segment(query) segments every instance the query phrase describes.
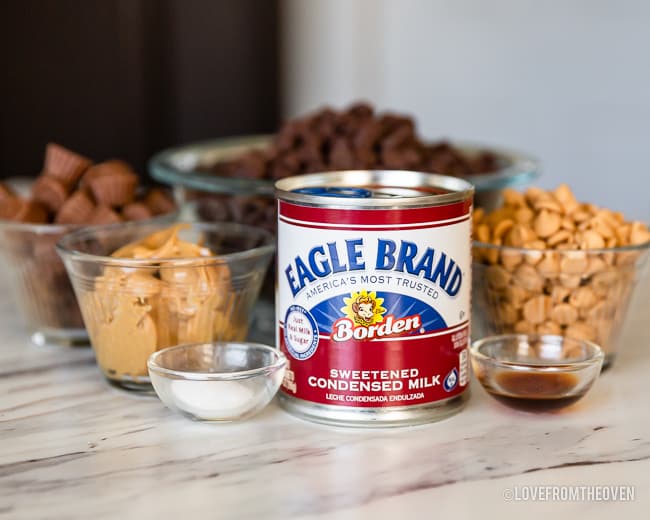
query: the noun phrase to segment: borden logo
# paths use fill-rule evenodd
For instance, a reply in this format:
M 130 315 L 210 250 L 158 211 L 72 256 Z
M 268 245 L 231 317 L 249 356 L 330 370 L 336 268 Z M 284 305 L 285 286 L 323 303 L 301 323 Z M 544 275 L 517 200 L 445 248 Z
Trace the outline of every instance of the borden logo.
M 362 340 L 404 334 L 421 328 L 421 319 L 419 315 L 414 315 L 398 319 L 391 315 L 383 316 L 386 311 L 382 306 L 384 299 L 377 297 L 375 292 L 369 292 L 362 290 L 357 293 L 353 292 L 349 298 L 344 298 L 345 306 L 340 309 L 346 316 L 335 321 L 333 327 L 332 339 L 338 342 L 347 341 L 351 339 Z

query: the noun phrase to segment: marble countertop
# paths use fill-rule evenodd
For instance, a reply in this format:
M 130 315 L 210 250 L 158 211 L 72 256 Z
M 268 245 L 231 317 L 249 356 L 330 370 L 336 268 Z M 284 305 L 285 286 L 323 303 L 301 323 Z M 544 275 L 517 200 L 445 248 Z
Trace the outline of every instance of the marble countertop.
M 141 397 L 114 389 L 102 380 L 90 349 L 43 348 L 30 345 L 5 289 L 0 291 L 0 519 L 214 518 L 270 519 L 279 518 L 323 519 L 462 518 L 528 518 L 551 514 L 556 518 L 573 518 L 584 512 L 592 519 L 647 518 L 650 502 L 650 360 L 648 340 L 650 333 L 650 277 L 646 276 L 643 289 L 638 292 L 619 359 L 584 399 L 563 413 L 539 415 L 513 411 L 489 398 L 476 383 L 467 409 L 447 420 L 419 427 L 372 431 L 328 428 L 299 420 L 273 405 L 251 420 L 239 424 L 219 425 L 193 422 L 166 409 L 155 397 Z M 525 500 L 537 486 L 633 486 L 634 500 L 625 502 Z

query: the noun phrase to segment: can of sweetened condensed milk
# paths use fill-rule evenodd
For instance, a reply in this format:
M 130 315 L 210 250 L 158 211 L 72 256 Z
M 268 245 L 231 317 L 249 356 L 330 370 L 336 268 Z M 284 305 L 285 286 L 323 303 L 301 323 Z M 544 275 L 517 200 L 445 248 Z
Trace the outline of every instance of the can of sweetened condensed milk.
M 275 185 L 278 202 L 278 270 L 276 295 L 277 345 L 290 360 L 279 395 L 282 406 L 302 418 L 335 425 L 382 426 L 412 425 L 438 420 L 459 411 L 468 397 L 469 374 L 468 361 L 471 273 L 471 216 L 473 187 L 463 179 L 419 172 L 370 170 L 334 172 L 299 176 L 279 180 Z

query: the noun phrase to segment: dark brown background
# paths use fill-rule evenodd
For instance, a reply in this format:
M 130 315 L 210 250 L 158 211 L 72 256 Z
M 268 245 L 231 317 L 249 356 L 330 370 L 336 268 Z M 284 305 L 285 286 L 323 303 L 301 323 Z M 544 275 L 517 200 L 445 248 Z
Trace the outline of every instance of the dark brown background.
M 2 72 L 0 83 L 0 178 L 37 173 L 41 168 L 45 143 L 55 141 L 97 160 L 115 157 L 126 159 L 144 172 L 147 159 L 161 148 L 212 137 L 272 131 L 278 123 L 278 7 L 275 0 L 1 0 L 0 5 L 0 65 Z

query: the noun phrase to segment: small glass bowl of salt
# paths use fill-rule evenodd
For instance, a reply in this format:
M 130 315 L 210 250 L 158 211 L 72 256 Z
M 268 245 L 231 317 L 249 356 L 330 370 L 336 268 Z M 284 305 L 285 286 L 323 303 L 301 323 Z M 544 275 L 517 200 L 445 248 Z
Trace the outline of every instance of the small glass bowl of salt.
M 152 384 L 158 396 L 166 406 L 197 420 L 229 422 L 248 418 L 266 406 L 276 393 L 282 381 L 287 361 L 283 353 L 272 347 L 260 344 L 243 342 L 209 342 L 175 346 L 158 351 L 151 355 L 148 361 L 148 368 Z

